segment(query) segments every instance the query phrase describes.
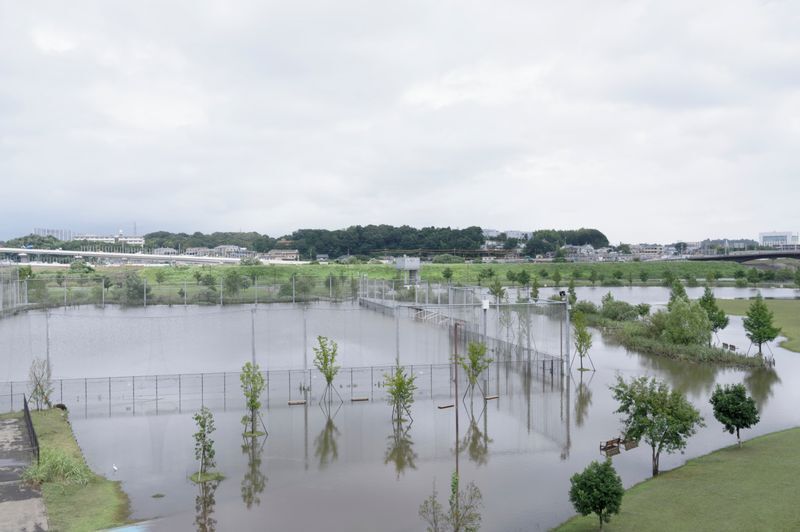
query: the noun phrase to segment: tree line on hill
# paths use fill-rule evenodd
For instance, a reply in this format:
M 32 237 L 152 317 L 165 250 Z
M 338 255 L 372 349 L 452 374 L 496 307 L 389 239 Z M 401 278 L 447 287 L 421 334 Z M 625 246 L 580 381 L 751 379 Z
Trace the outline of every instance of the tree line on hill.
M 478 251 L 485 240 L 481 227 L 474 226 L 458 229 L 447 227 L 424 227 L 420 229 L 406 226 L 383 225 L 358 225 L 336 230 L 316 229 L 299 229 L 288 235 L 277 238 L 255 232 L 174 233 L 165 231 L 152 232 L 144 235 L 147 248 L 167 247 L 184 250 L 191 247 L 206 247 L 211 248 L 221 245 L 235 245 L 262 253 L 274 249 L 297 249 L 303 258 L 313 258 L 318 254 L 327 254 L 333 258 L 345 255 L 373 255 L 386 251 L 432 254 L 448 252 Z M 526 254 L 532 256 L 555 251 L 564 244 L 581 245 L 590 244 L 595 248 L 608 246 L 608 238 L 599 230 L 582 228 L 575 230 L 542 230 L 534 232 L 525 249 Z M 30 247 L 40 249 L 54 249 L 77 250 L 96 243 L 81 240 L 61 241 L 51 236 L 28 235 L 6 241 L 7 247 Z

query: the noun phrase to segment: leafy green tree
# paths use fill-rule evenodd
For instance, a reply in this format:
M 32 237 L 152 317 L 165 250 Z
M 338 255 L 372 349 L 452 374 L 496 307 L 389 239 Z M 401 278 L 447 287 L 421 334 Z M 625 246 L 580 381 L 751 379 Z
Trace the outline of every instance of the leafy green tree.
M 499 305 L 505 296 L 506 294 L 505 290 L 499 278 L 495 278 L 489 286 L 489 294 L 494 297 L 497 304 Z
M 634 274 L 632 270 L 629 270 L 628 273 L 627 278 L 629 287 L 630 286 L 632 286 L 634 281 Z
M 613 272 L 612 276 L 613 276 L 615 279 L 620 280 L 623 278 L 624 274 L 621 270 L 617 269 Z
M 245 278 L 239 270 L 231 268 L 226 271 L 223 277 L 223 289 L 225 294 L 229 296 L 235 296 L 239 293 Z
M 755 268 L 749 268 L 747 271 L 746 278 L 749 284 L 752 284 L 755 288 L 760 279 L 759 271 Z
M 670 298 L 668 304 L 668 309 L 671 310 L 673 306 L 678 299 L 681 299 L 688 302 L 689 300 L 688 296 L 683 286 L 680 281 L 676 279 L 673 282 L 671 286 Z
M 200 284 L 203 277 L 203 273 L 199 270 L 195 270 L 192 274 L 198 285 Z
M 651 309 L 651 305 L 647 303 L 642 303 L 635 305 L 636 311 L 638 315 L 638 316 L 643 318 L 649 315 Z
M 530 294 L 531 299 L 538 299 L 539 297 L 539 289 L 540 287 L 538 278 L 539 277 L 534 275 L 532 279 Z
M 794 277 L 794 282 L 797 287 L 800 288 L 800 267 L 799 267 L 795 270 Z
M 457 361 L 464 370 L 468 380 L 468 386 L 464 395 L 473 390 L 476 385 L 483 395 L 483 391 L 479 383 L 479 375 L 488 368 L 493 360 L 486 355 L 487 348 L 485 344 L 476 342 L 469 342 L 466 356 L 459 356 Z
M 195 482 L 203 482 L 210 480 L 218 479 L 218 475 L 213 474 L 212 471 L 216 465 L 214 443 L 210 436 L 215 430 L 213 413 L 206 407 L 202 407 L 200 411 L 194 414 L 193 418 L 197 426 L 197 432 L 193 435 L 195 442 L 195 458 L 200 462 L 200 470 L 192 477 Z
M 392 369 L 391 373 L 384 375 L 384 380 L 389 402 L 392 406 L 392 419 L 399 421 L 403 421 L 402 412 L 405 411 L 411 419 L 410 407 L 414 400 L 414 393 L 416 389 L 415 381 L 416 376 L 412 374 L 406 374 L 405 369 L 399 365 Z
M 516 280 L 521 287 L 525 288 L 529 285 L 531 281 L 531 277 L 530 273 L 526 270 L 520 270 L 516 275 Z
M 580 364 L 579 371 L 585 371 L 589 368 L 584 368 L 583 363 L 584 357 L 588 355 L 588 351 L 592 348 L 592 335 L 587 326 L 586 322 L 586 318 L 583 312 L 578 311 L 573 314 L 574 340 L 574 345 L 576 350 L 576 354 L 580 357 Z
M 163 283 L 165 281 L 166 277 L 166 273 L 163 268 L 159 268 L 155 273 L 155 277 L 156 281 L 159 285 Z
M 614 469 L 609 458 L 603 464 L 593 460 L 583 471 L 572 476 L 570 480 L 571 485 L 569 496 L 571 502 L 578 513 L 585 516 L 594 513 L 598 516 L 600 529 L 604 528 L 603 524 L 609 522 L 612 515 L 619 513 L 624 494 L 624 490 L 621 479 Z
M 254 364 L 250 362 L 246 362 L 243 366 L 240 376 L 241 387 L 245 398 L 245 405 L 250 415 L 243 416 L 242 423 L 247 430 L 244 436 L 253 436 L 262 434 L 256 428 L 256 418 L 262 405 L 260 399 L 262 393 L 265 387 L 265 380 L 258 364 Z
M 150 296 L 151 287 L 145 285 L 145 281 L 134 271 L 129 271 L 124 274 L 123 283 L 123 291 L 121 299 L 121 303 L 124 305 L 138 305 L 143 303 L 146 291 L 148 299 Z
M 641 377 L 633 378 L 629 384 L 618 375 L 616 385 L 611 388 L 613 396 L 619 403 L 619 408 L 614 412 L 626 415 L 622 420 L 624 439 L 638 441 L 642 439 L 651 447 L 652 469 L 653 476 L 658 475 L 660 454 L 663 452 L 670 453 L 684 449 L 689 438 L 696 433 L 698 427 L 704 426 L 703 419 L 698 412 L 680 392 L 671 389 L 664 383 L 653 378 Z
M 328 394 L 328 400 L 332 399 L 330 390 L 336 390 L 332 386 L 333 381 L 340 368 L 336 363 L 336 359 L 338 355 L 338 346 L 336 342 L 323 336 L 318 336 L 318 346 L 313 348 L 315 353 L 314 364 L 318 371 L 322 374 L 326 381 L 326 394 Z
M 667 313 L 662 338 L 668 342 L 683 345 L 690 345 L 709 344 L 711 339 L 712 325 L 705 310 L 698 302 L 677 298 L 671 308 Z
M 57 272 L 55 276 L 55 280 L 58 286 L 62 287 L 65 280 L 65 277 L 64 273 L 59 271 L 60 272 Z
M 722 309 L 718 306 L 713 292 L 709 286 L 706 286 L 703 296 L 697 301 L 707 314 L 711 325 L 712 332 L 716 334 L 719 331 L 725 328 L 729 323 L 729 318 Z
M 571 278 L 568 285 L 568 299 L 570 306 L 574 306 L 577 302 L 577 295 L 575 289 L 575 283 L 573 278 Z
M 553 278 L 554 286 L 558 288 L 560 285 L 562 278 L 560 271 L 556 269 L 553 274 Z
M 593 287 L 595 286 L 597 281 L 598 281 L 598 274 L 597 270 L 593 269 L 591 269 L 589 279 Z
M 767 342 L 774 340 L 780 334 L 781 329 L 773 325 L 774 316 L 765 303 L 760 293 L 750 306 L 743 321 L 744 328 L 748 339 L 758 346 L 758 354 L 762 357 L 762 345 Z
M 517 279 L 517 274 L 516 272 L 512 270 L 508 270 L 506 274 L 508 281 L 512 283 L 512 286 L 516 283 Z
M 453 270 L 449 267 L 445 267 L 442 271 L 442 276 L 445 281 L 449 284 L 452 280 L 453 276 Z
M 644 283 L 648 283 L 647 282 L 649 278 L 649 274 L 646 270 L 642 269 L 643 270 L 640 270 L 639 276 L 640 280 Z
M 670 269 L 665 269 L 662 276 L 662 285 L 668 287 L 672 287 L 676 279 L 674 274 Z
M 724 430 L 732 434 L 736 431 L 737 442 L 741 447 L 740 429 L 750 428 L 759 422 L 760 419 L 754 398 L 748 396 L 745 386 L 741 384 L 735 384 L 722 387 L 717 385 L 710 399 L 715 418 L 724 425 Z

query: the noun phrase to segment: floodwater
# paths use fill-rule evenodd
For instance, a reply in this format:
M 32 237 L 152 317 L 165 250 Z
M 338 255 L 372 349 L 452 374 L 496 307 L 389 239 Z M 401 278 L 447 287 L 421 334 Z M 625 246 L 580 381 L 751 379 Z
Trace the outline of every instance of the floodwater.
M 597 372 L 573 372 L 567 379 L 534 365 L 504 364 L 491 368 L 484 384 L 499 400 L 460 403 L 458 439 L 454 409 L 437 408 L 453 401 L 447 378 L 438 379 L 419 393 L 412 409 L 414 423 L 397 432 L 391 424 L 391 409 L 377 393 L 372 401 L 350 403 L 346 388 L 340 388 L 345 401 L 324 409 L 319 403 L 319 388 L 306 406 L 288 406 L 285 401 L 273 401 L 261 412 L 270 436 L 253 442 L 241 438 L 240 410 L 215 409 L 217 468 L 227 477 L 218 484 L 201 489 L 187 479 L 196 470 L 193 449 L 191 412 L 152 415 L 114 414 L 109 417 L 72 412 L 73 428 L 92 468 L 120 481 L 131 498 L 134 519 L 148 519 L 151 530 L 378 530 L 397 531 L 426 529 L 417 512 L 435 485 L 445 506 L 451 472 L 458 466 L 462 483 L 474 482 L 483 494 L 483 531 L 546 530 L 574 514 L 567 498 L 570 476 L 601 456 L 598 443 L 619 435 L 619 420 L 608 388 L 618 376 L 652 375 L 685 392 L 705 417 L 706 425 L 691 439 L 684 454 L 662 456 L 661 467 L 667 469 L 736 441 L 714 419 L 707 399 L 716 384 L 744 382 L 760 406 L 761 422 L 744 438 L 800 425 L 800 388 L 792 381 L 800 370 L 800 355 L 772 346 L 776 362 L 774 369 L 742 370 L 693 365 L 632 353 L 606 342 L 595 332 L 591 357 Z M 235 371 L 253 350 L 249 309 L 230 309 L 241 314 L 225 326 L 227 309 L 151 309 L 136 311 L 67 310 L 77 316 L 72 346 L 50 346 L 58 376 L 109 375 L 159 371 Z M 398 351 L 396 320 L 370 311 L 315 310 L 316 319 L 306 319 L 306 328 L 344 338 L 343 365 L 391 364 Z M 256 347 L 269 364 L 302 369 L 303 353 L 302 313 L 275 308 L 256 314 Z M 402 363 L 435 364 L 446 361 L 450 348 L 447 330 L 405 319 L 399 326 Z M 642 445 L 612 458 L 627 487 L 650 476 L 650 450 Z M 665 303 L 669 292 L 656 288 L 578 288 L 580 299 L 598 299 L 610 290 L 618 298 L 634 302 Z M 44 315 L 15 316 L 23 325 L 0 322 L 3 346 L 40 346 L 39 337 L 25 339 L 25 327 L 37 332 Z M 161 323 L 141 317 L 146 312 L 148 316 L 182 311 L 198 318 L 196 327 L 184 318 L 166 317 L 164 324 L 146 326 L 151 338 L 141 338 L 140 323 Z M 747 347 L 740 318 L 731 316 L 731 324 L 718 336 L 724 342 Z M 717 289 L 720 297 L 748 297 L 750 289 Z M 51 342 L 70 330 L 66 323 L 54 328 L 51 314 Z M 104 342 L 111 349 L 83 363 L 86 350 L 103 351 Z M 4 356 L 0 363 L 19 372 L 18 365 Z M 134 328 L 127 337 L 112 320 Z M 275 345 L 282 333 L 288 335 L 284 351 Z M 85 337 L 88 326 L 101 340 Z M 171 320 L 187 330 L 171 331 Z M 100 326 L 115 329 L 103 337 Z M 186 332 L 203 337 L 192 342 Z M 731 296 L 719 290 L 736 290 Z

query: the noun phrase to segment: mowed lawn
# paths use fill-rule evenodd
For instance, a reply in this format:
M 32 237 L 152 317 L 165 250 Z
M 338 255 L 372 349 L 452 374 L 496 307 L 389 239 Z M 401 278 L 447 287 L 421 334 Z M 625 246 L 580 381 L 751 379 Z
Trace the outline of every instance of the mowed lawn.
M 611 522 L 603 526 L 606 531 L 779 531 L 800 530 L 800 428 L 765 435 L 745 442 L 741 448 L 734 446 L 688 461 L 685 465 L 643 482 L 626 491 L 619 514 L 612 517 Z M 585 531 L 598 529 L 597 516 L 574 517 L 554 530 L 560 531 Z
M 764 300 L 770 310 L 774 313 L 774 323 L 782 329 L 781 334 L 788 339 L 780 343 L 781 347 L 800 353 L 800 300 L 768 300 Z M 721 299 L 717 301 L 719 305 L 726 313 L 745 316 L 752 300 L 727 300 Z

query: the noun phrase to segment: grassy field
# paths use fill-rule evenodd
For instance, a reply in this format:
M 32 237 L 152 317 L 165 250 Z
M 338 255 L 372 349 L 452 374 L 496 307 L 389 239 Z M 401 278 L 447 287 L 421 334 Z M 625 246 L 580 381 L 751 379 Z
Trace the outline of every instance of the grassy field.
M 800 352 L 800 300 L 765 300 L 766 305 L 774 314 L 774 320 L 776 325 L 782 328 L 782 336 L 786 336 L 786 340 L 781 342 L 780 346 L 789 350 L 796 352 Z M 745 315 L 751 302 L 747 300 L 718 300 L 719 305 L 727 314 L 741 315 Z
M 740 448 L 734 446 L 688 461 L 685 465 L 643 482 L 626 491 L 620 512 L 603 529 L 610 531 L 752 531 L 780 531 L 797 530 L 800 525 L 800 498 L 797 491 L 797 479 L 800 474 L 800 428 L 771 434 L 748 441 Z M 554 530 L 565 532 L 597 530 L 599 524 L 594 514 L 585 517 L 577 516 Z
M 92 531 L 126 524 L 129 513 L 129 502 L 126 494 L 122 491 L 118 482 L 111 481 L 95 474 L 86 486 L 51 483 L 44 483 L 42 490 L 51 529 L 65 532 Z M 32 418 L 42 449 L 49 448 L 60 449 L 80 460 L 84 460 L 82 453 L 75 439 L 65 412 L 58 409 L 51 409 L 46 411 L 32 412 Z

